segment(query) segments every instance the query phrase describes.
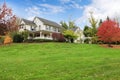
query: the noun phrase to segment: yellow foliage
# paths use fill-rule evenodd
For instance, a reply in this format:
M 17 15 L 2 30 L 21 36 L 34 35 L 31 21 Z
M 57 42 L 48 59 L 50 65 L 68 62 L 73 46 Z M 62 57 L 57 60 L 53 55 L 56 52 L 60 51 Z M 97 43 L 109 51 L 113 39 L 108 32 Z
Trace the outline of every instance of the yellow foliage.
M 8 44 L 12 43 L 13 40 L 12 39 L 9 35 L 6 35 L 4 40 L 4 44 Z

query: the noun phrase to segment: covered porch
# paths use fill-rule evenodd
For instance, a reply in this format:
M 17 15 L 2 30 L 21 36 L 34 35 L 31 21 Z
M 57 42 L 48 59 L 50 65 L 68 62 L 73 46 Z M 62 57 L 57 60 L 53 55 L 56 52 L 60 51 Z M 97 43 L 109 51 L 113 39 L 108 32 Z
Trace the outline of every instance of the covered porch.
M 33 34 L 31 35 L 33 35 L 32 39 L 42 39 L 53 40 L 52 36 L 52 32 L 44 31 L 36 31 L 38 32 L 33 32 Z

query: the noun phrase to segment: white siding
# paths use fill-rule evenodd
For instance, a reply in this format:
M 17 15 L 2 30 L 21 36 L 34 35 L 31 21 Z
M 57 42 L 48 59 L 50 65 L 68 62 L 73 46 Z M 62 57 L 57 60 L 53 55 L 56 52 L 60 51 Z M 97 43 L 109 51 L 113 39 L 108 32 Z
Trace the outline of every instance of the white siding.
M 37 26 L 36 29 L 36 31 L 43 30 L 54 32 L 58 32 L 58 29 L 60 29 L 49 25 L 44 25 L 44 23 L 37 18 L 36 19 L 35 17 L 34 22 Z M 39 28 L 40 27 L 42 28 Z M 55 31 L 55 29 L 56 29 L 56 30 Z
M 36 31 L 39 31 L 41 28 L 41 30 L 45 30 L 45 26 L 42 21 L 40 21 L 37 17 L 36 19 L 35 17 L 34 22 L 37 26 L 36 29 Z
M 29 25 L 25 25 L 26 29 L 27 30 L 31 31 L 31 26 Z

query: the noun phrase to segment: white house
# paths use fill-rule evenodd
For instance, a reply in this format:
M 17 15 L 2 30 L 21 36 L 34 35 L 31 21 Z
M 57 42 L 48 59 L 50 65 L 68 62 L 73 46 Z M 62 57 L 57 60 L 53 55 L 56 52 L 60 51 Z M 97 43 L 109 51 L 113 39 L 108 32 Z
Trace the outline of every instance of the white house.
M 34 39 L 46 39 L 53 40 L 52 35 L 54 33 L 61 33 L 62 29 L 62 28 L 58 23 L 45 19 L 39 17 L 35 17 L 33 21 L 28 20 L 24 19 L 21 19 L 21 24 L 20 22 L 21 25 L 19 31 L 21 32 L 26 30 L 32 33 L 34 33 Z
M 77 39 L 74 40 L 74 43 L 84 43 L 84 36 L 83 31 L 79 28 L 81 27 L 77 27 L 70 29 L 75 32 L 74 33 L 78 36 Z
M 33 20 L 33 21 L 28 20 L 24 19 L 21 19 L 19 31 L 22 32 L 22 31 L 26 31 L 26 30 L 30 32 L 29 37 L 27 38 L 31 39 L 29 38 L 36 39 L 44 39 L 53 40 L 53 33 L 59 33 L 57 34 L 62 33 L 63 30 L 64 32 L 64 28 L 62 28 L 62 26 L 55 22 L 45 19 L 39 17 L 35 17 Z M 75 27 L 75 28 L 70 29 L 73 30 L 76 35 L 77 33 L 78 38 L 73 41 L 76 43 L 84 43 L 84 39 L 83 41 L 84 37 L 83 32 L 79 27 Z

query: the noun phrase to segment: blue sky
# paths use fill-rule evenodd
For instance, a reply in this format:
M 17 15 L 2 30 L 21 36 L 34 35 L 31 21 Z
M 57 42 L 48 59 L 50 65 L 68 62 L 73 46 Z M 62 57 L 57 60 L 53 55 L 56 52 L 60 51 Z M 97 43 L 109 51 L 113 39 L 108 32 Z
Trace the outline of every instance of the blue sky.
M 83 30 L 84 25 L 89 25 L 88 19 L 89 17 L 89 12 L 91 11 L 95 12 L 94 13 L 95 18 L 99 20 L 100 19 L 105 19 L 107 15 L 108 16 L 113 17 L 119 16 L 120 12 L 120 11 L 117 10 L 120 10 L 119 6 L 120 0 L 6 0 L 8 7 L 12 8 L 13 12 L 16 15 L 21 18 L 24 18 L 32 20 L 34 16 L 36 16 L 48 19 L 59 23 L 61 21 L 67 21 L 71 19 L 71 20 L 75 20 L 76 24 L 77 25 L 81 27 Z M 0 0 L 0 4 L 2 4 L 4 1 L 5 0 Z M 112 6 L 114 7 L 111 7 Z

